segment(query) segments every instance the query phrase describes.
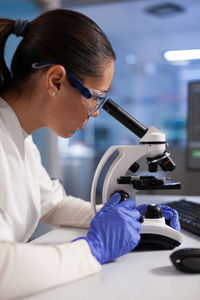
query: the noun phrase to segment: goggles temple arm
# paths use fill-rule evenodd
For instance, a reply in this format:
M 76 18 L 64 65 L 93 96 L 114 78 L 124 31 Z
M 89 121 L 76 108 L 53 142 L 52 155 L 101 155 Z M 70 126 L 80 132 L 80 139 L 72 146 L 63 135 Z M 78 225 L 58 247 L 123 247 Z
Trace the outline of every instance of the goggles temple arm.
M 83 96 L 88 99 L 91 98 L 92 98 L 92 94 L 88 88 L 84 87 L 84 86 L 81 81 L 66 68 L 65 68 L 68 78 L 72 80 L 76 87 Z M 46 67 L 52 66 L 56 64 L 51 62 L 46 61 L 48 62 L 37 62 L 32 64 L 32 68 L 36 69 L 40 69 Z

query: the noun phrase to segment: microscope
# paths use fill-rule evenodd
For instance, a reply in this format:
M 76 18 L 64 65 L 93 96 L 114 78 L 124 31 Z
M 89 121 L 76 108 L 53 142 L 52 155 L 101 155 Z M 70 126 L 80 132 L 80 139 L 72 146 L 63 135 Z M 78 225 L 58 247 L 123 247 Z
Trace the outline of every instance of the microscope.
M 96 215 L 96 194 L 97 186 L 101 172 L 111 157 L 114 155 L 114 158 L 109 167 L 103 183 L 102 194 L 102 204 L 105 204 L 110 198 L 113 193 L 118 192 L 121 194 L 121 200 L 124 201 L 129 197 L 135 199 L 137 190 L 151 190 L 178 189 L 182 188 L 180 182 L 173 182 L 164 178 L 157 178 L 154 176 L 140 176 L 136 173 L 140 167 L 138 160 L 142 158 L 146 159 L 149 172 L 153 173 L 157 172 L 159 167 L 165 172 L 174 170 L 176 166 L 170 156 L 170 154 L 166 149 L 167 145 L 164 133 L 153 127 L 146 127 L 130 115 L 111 99 L 108 99 L 103 106 L 104 110 L 141 139 L 139 145 L 117 145 L 109 147 L 101 159 L 96 169 L 93 180 L 91 190 L 91 203 L 93 215 Z M 152 204 L 147 206 L 144 218 L 142 218 L 141 240 L 137 248 L 140 249 L 172 249 L 180 245 L 182 240 L 181 234 L 166 224 L 159 205 Z

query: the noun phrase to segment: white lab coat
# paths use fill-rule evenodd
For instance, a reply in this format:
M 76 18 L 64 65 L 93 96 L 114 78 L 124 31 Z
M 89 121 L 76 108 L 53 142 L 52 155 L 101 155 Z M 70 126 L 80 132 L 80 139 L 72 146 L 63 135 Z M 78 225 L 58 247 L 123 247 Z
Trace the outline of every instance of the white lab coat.
M 0 299 L 12 299 L 26 295 L 75 280 L 94 273 L 100 270 L 100 265 L 92 254 L 86 240 L 79 240 L 75 242 L 66 244 L 45 246 L 25 244 L 33 233 L 38 223 L 41 219 L 46 222 L 53 225 L 59 225 L 83 227 L 88 227 L 92 216 L 91 215 L 90 203 L 71 196 L 66 196 L 62 186 L 58 180 L 51 180 L 46 171 L 41 164 L 40 155 L 36 145 L 32 142 L 32 137 L 24 132 L 15 113 L 9 105 L 0 97 L 0 208 Z

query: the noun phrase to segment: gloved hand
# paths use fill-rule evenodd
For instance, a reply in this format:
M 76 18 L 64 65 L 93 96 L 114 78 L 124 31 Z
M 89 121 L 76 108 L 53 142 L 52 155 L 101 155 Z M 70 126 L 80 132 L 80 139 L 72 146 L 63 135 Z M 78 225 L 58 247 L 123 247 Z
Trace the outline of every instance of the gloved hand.
M 181 230 L 178 214 L 178 212 L 174 209 L 165 205 L 160 205 L 161 210 L 164 218 L 165 218 L 166 222 L 174 229 L 180 232 Z M 146 208 L 148 204 L 143 204 L 136 207 L 136 208 L 144 217 L 146 209 Z
M 139 242 L 140 238 L 141 223 L 139 222 L 140 214 L 135 208 L 136 206 L 135 200 L 130 199 L 120 202 L 121 197 L 119 193 L 115 193 L 110 199 L 95 216 L 92 220 L 86 237 L 80 237 L 80 238 L 85 239 L 88 243 L 91 249 L 92 253 L 101 264 L 111 261 L 129 252 L 135 248 Z

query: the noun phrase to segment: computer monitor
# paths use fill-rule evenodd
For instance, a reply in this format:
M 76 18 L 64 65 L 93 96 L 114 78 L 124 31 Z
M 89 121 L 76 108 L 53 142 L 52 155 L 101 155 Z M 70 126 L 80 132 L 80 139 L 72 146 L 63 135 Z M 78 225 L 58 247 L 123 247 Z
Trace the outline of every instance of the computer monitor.
M 188 108 L 187 129 L 187 160 L 186 158 L 188 168 L 194 170 L 200 170 L 200 81 L 196 82 L 189 82 L 188 87 Z

